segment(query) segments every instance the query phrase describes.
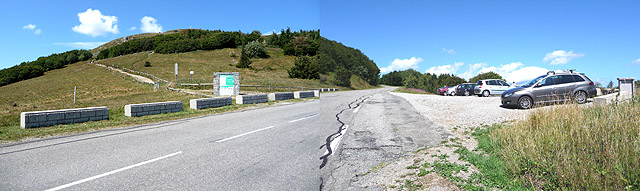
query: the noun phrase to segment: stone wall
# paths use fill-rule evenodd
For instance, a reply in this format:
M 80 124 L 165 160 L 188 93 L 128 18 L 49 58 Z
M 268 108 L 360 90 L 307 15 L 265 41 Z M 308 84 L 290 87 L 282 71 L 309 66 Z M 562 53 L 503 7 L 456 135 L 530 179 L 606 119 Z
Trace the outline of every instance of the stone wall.
M 263 103 L 268 102 L 268 98 L 267 94 L 256 94 L 254 95 L 240 95 L 236 96 L 236 104 L 248 104 Z
M 92 107 L 88 108 L 81 108 L 58 110 L 37 111 L 27 112 L 22 112 L 20 115 L 21 128 L 31 128 L 48 126 L 52 126 L 58 124 L 80 123 L 90 121 L 94 121 L 105 120 L 109 119 L 109 111 L 108 107 Z
M 299 92 L 294 92 L 294 98 L 298 99 L 299 98 L 304 98 L 313 97 L 315 96 L 315 92 L 313 91 L 297 91 Z
M 212 98 L 192 99 L 190 101 L 190 108 L 193 109 L 202 109 L 220 107 L 233 104 L 232 103 L 232 98 L 230 97 L 220 97 L 216 98 Z
M 268 94 L 268 100 L 271 101 L 286 100 L 290 99 L 294 99 L 294 93 L 292 92 L 278 92 L 276 93 L 272 93 Z
M 143 103 L 141 104 L 131 104 L 125 105 L 125 116 L 130 117 L 134 117 L 148 115 L 153 115 L 157 114 L 166 113 L 178 112 L 183 110 L 181 101 L 170 101 L 168 102 Z

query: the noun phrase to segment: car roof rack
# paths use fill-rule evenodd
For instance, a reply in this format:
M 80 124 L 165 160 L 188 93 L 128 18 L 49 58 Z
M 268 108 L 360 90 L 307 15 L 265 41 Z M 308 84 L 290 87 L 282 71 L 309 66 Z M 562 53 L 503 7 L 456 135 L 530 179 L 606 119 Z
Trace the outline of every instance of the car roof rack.
M 548 70 L 547 75 L 555 75 L 556 72 L 554 71 L 549 71 Z

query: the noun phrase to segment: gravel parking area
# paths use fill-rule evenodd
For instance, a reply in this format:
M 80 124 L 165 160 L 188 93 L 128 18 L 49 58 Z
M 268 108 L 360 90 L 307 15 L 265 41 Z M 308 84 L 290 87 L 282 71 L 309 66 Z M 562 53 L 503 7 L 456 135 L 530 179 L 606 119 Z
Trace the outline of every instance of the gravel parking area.
M 402 97 L 412 104 L 420 114 L 432 121 L 444 127 L 454 127 L 467 128 L 476 127 L 482 125 L 490 125 L 496 123 L 500 123 L 504 121 L 508 121 L 524 119 L 531 110 L 526 110 L 501 107 L 501 102 L 500 97 L 496 96 L 488 97 L 466 96 L 447 96 L 415 94 L 400 93 L 390 92 L 394 95 Z

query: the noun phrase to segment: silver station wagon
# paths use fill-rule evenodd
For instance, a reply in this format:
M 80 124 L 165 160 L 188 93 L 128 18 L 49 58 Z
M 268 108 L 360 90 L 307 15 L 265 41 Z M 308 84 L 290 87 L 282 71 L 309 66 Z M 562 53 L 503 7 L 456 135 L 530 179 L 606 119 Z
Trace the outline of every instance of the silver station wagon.
M 587 99 L 596 96 L 596 88 L 593 81 L 592 81 L 583 73 L 576 73 L 575 70 L 566 70 L 557 72 L 550 71 L 545 75 L 540 76 L 528 83 L 519 87 L 510 89 L 501 94 L 502 105 L 507 106 L 516 106 L 525 109 L 529 109 L 535 104 L 554 102 L 560 102 L 568 100 L 574 100 L 580 104 L 586 103 Z

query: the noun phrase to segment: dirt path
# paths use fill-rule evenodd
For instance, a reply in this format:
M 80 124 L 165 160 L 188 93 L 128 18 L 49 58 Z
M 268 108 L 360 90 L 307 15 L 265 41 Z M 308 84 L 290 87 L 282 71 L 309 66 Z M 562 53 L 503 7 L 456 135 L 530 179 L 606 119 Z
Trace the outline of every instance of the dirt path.
M 152 84 L 154 84 L 154 81 L 146 77 L 145 77 L 138 75 L 133 74 L 123 71 L 122 70 L 107 66 L 101 64 L 95 63 L 95 65 L 110 69 L 111 70 L 113 70 L 129 76 L 134 78 L 135 79 L 140 82 Z

